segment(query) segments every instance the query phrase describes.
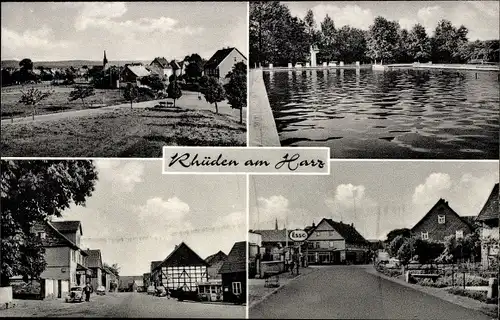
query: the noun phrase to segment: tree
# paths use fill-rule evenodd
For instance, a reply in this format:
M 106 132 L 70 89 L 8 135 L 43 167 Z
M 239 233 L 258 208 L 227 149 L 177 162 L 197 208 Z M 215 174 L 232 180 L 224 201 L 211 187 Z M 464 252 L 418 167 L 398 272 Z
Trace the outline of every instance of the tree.
M 70 85 L 75 83 L 75 77 L 76 79 L 75 73 L 72 68 L 68 68 L 65 70 L 64 77 L 64 84 Z
M 133 102 L 137 100 L 139 96 L 139 92 L 137 86 L 133 85 L 130 83 L 128 83 L 124 91 L 124 97 L 126 101 L 130 101 L 131 108 L 131 110 L 133 106 Z
M 115 276 L 119 276 L 119 272 L 120 268 L 117 263 L 110 265 L 106 263 L 104 263 L 104 267 L 110 270 Z
M 221 83 L 217 79 L 213 77 L 209 77 L 208 80 L 207 85 L 203 93 L 207 102 L 211 103 L 210 104 L 214 103 L 215 105 L 216 113 L 218 113 L 218 107 L 217 103 L 223 101 L 225 98 L 225 92 L 223 87 Z
M 396 236 L 389 242 L 388 240 L 387 243 L 389 244 L 388 249 L 389 254 L 393 257 L 398 255 L 399 250 L 408 238 L 409 237 L 406 237 L 402 234 L 400 234 Z M 389 237 L 388 235 L 388 239 L 389 241 Z
M 414 255 L 414 248 L 416 240 L 416 239 L 412 237 L 410 238 L 406 238 L 405 240 L 398 250 L 397 255 L 397 257 L 404 266 L 408 265 L 408 264 L 412 259 Z
M 96 168 L 91 160 L 1 160 L 0 164 L 1 168 L 1 202 L 2 210 L 1 229 L 2 233 L 1 242 L 1 286 L 9 286 L 9 277 L 19 275 L 37 278 L 43 269 L 43 247 L 38 245 L 39 241 L 37 235 L 33 233 L 32 227 L 37 223 L 42 223 L 52 216 L 61 217 L 63 211 L 73 203 L 77 205 L 84 205 L 87 198 L 92 194 L 97 177 Z
M 434 61 L 448 63 L 453 61 L 455 53 L 458 49 L 458 41 L 459 37 L 457 31 L 454 27 L 450 21 L 444 19 L 439 21 L 434 33 L 434 37 L 432 39 L 432 53 Z
M 281 4 L 277 1 L 268 2 L 264 1 L 253 1 L 249 3 L 250 9 L 250 24 L 249 28 L 250 46 L 250 64 L 274 63 L 276 65 L 285 65 L 289 62 L 295 63 L 295 62 L 304 60 L 309 52 L 310 41 L 306 29 L 305 23 L 296 17 L 292 17 L 290 11 L 285 5 Z
M 95 95 L 95 91 L 93 87 L 89 86 L 86 86 L 79 85 L 75 86 L 73 91 L 70 92 L 69 97 L 69 101 L 73 101 L 79 99 L 81 99 L 83 105 L 85 105 L 84 99 L 93 95 Z
M 193 79 L 198 78 L 202 76 L 203 66 L 204 66 L 204 62 L 200 55 L 196 54 L 198 53 L 194 53 L 189 56 L 188 56 L 183 60 L 187 63 L 188 63 L 186 67 L 185 72 L 186 77 L 192 80 Z
M 393 60 L 396 50 L 398 42 L 398 35 L 399 23 L 393 21 L 389 21 L 381 16 L 375 18 L 374 24 L 370 26 L 369 30 L 367 43 L 368 49 L 367 56 L 376 61 L 379 60 L 383 63 L 383 61 L 389 61 Z
M 318 46 L 319 51 L 318 54 L 318 59 L 321 61 L 329 62 L 334 60 L 337 56 L 338 52 L 336 44 L 336 31 L 334 21 L 330 18 L 328 14 L 327 14 L 324 19 L 320 24 L 321 28 L 321 40 Z
M 47 98 L 55 92 L 52 90 L 50 90 L 43 92 L 35 88 L 30 88 L 25 92 L 21 90 L 22 95 L 19 101 L 21 103 L 27 106 L 31 106 L 32 108 L 32 119 L 34 120 L 36 108 L 38 103 Z
M 481 240 L 477 233 L 471 233 L 462 238 L 457 239 L 455 235 L 445 236 L 444 249 L 440 257 L 439 256 L 440 261 L 447 262 L 472 261 L 477 261 L 477 259 L 481 254 Z
M 429 240 L 416 239 L 414 243 L 414 254 L 418 257 L 418 261 L 423 264 L 430 263 L 440 256 L 443 252 L 445 247 L 443 243 Z
M 175 79 L 169 83 L 167 90 L 168 97 L 173 99 L 174 101 L 174 106 L 175 108 L 176 100 L 178 99 L 182 96 L 182 92 L 178 81 Z
M 162 80 L 159 75 L 153 74 L 152 75 L 142 78 L 142 84 L 149 86 L 152 89 L 156 91 L 161 91 L 165 89 L 165 84 Z
M 398 40 L 396 48 L 395 56 L 395 60 L 399 62 L 409 62 L 413 59 L 412 58 L 409 51 L 409 32 L 405 29 L 399 29 L 398 34 Z
M 19 63 L 20 68 L 21 70 L 32 71 L 34 66 L 32 60 L 28 58 L 23 58 Z
M 425 28 L 420 24 L 414 25 L 409 34 L 408 41 L 409 41 L 408 48 L 409 54 L 413 59 L 417 61 L 421 61 L 421 60 L 425 61 L 429 59 L 431 55 L 431 42 L 427 35 Z
M 314 20 L 314 15 L 311 9 L 309 9 L 306 14 L 304 21 L 305 26 L 307 35 L 308 35 L 309 45 L 315 45 L 319 44 L 321 38 L 321 33 L 316 30 L 317 25 L 315 19 Z
M 230 80 L 224 87 L 229 105 L 234 109 L 240 109 L 240 123 L 244 122 L 243 121 L 243 110 L 247 105 L 247 65 L 243 62 L 239 62 L 233 66 L 233 70 L 225 76 Z
M 391 231 L 387 234 L 385 242 L 387 243 L 391 243 L 396 237 L 400 235 L 404 237 L 404 238 L 408 238 L 411 237 L 411 230 L 407 228 L 401 228 L 399 229 L 395 229 Z

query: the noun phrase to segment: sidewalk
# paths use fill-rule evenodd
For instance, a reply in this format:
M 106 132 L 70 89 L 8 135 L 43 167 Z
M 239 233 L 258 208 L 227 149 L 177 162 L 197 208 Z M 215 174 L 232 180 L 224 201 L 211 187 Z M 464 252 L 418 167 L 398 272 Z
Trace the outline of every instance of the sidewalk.
M 490 316 L 497 317 L 498 310 L 498 306 L 493 304 L 487 304 L 471 298 L 456 295 L 446 292 L 445 288 L 438 288 L 423 286 L 407 283 L 404 279 L 400 278 L 396 278 L 387 276 L 375 270 L 373 266 L 369 268 L 365 268 L 365 272 L 369 273 L 380 278 L 385 279 L 427 294 L 435 297 L 449 302 L 469 309 L 480 311 Z
M 248 283 L 249 297 L 249 308 L 250 308 L 260 303 L 266 299 L 271 295 L 275 293 L 295 279 L 299 278 L 303 276 L 311 273 L 317 271 L 317 269 L 310 267 L 305 268 L 300 268 L 299 270 L 300 274 L 297 276 L 296 274 L 292 275 L 288 272 L 283 273 L 279 275 L 279 287 L 275 288 L 265 288 L 265 279 L 249 279 Z
M 256 147 L 277 147 L 281 146 L 277 129 L 271 107 L 268 98 L 262 74 L 262 70 L 252 70 L 249 75 L 249 103 L 251 111 L 249 120 L 250 125 L 249 127 L 250 137 L 249 146 Z

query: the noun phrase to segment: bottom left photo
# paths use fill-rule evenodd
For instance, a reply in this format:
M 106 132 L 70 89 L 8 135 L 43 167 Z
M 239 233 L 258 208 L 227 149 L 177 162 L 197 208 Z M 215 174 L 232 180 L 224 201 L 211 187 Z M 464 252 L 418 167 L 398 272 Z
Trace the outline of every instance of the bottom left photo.
M 59 317 L 76 316 L 152 318 L 246 318 L 247 256 L 247 183 L 245 175 L 162 175 L 162 160 L 97 159 L 93 160 L 1 160 L 1 269 L 0 302 L 3 307 L 1 317 Z

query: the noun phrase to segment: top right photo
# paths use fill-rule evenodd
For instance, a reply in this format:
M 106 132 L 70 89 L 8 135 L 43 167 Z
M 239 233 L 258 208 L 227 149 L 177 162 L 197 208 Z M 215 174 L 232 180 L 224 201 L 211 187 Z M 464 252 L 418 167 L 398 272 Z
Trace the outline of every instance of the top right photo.
M 249 146 L 318 147 L 330 147 L 330 158 L 354 159 L 499 159 L 499 110 L 500 98 L 499 1 L 452 1 L 282 2 L 249 2 Z

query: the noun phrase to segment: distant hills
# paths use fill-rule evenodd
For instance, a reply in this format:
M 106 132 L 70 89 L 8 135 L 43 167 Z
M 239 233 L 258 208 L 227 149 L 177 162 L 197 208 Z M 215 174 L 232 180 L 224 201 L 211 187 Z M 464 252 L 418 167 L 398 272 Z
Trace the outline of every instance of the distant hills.
M 81 67 L 85 65 L 90 67 L 91 66 L 102 66 L 102 60 L 67 60 L 65 61 L 33 61 L 34 68 L 41 66 L 48 68 L 67 68 L 72 66 L 76 68 Z M 115 61 L 111 60 L 107 62 L 110 65 L 122 66 L 128 63 L 138 63 L 149 64 L 152 60 L 145 61 L 135 60 L 117 60 Z M 1 60 L 1 68 L 18 68 L 20 61 L 16 60 Z

